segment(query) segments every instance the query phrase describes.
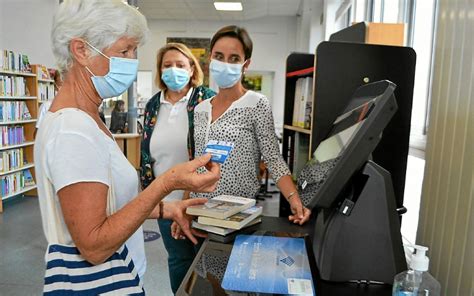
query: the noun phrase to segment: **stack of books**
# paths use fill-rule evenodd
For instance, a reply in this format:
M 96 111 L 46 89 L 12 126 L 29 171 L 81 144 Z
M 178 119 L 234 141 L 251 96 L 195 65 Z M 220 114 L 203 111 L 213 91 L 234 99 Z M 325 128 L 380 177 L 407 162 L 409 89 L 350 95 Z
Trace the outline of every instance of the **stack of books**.
M 261 222 L 262 206 L 255 206 L 255 199 L 246 198 L 242 197 L 225 195 L 221 195 L 208 200 L 207 204 L 188 207 L 186 212 L 191 215 L 198 216 L 196 220 L 193 221 L 192 226 L 197 229 L 206 231 L 210 234 L 216 234 L 222 238 L 212 236 L 212 240 L 225 241 L 223 237 L 225 237 L 232 233 L 235 233 L 242 229 Z

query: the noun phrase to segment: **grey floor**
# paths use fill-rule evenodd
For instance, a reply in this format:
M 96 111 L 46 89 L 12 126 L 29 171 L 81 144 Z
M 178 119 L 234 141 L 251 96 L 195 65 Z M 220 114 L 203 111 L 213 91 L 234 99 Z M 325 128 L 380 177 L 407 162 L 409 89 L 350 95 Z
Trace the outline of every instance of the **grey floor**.
M 41 295 L 43 282 L 44 268 L 44 256 L 47 244 L 42 230 L 40 213 L 37 197 L 23 197 L 6 203 L 4 207 L 4 211 L 0 216 L 0 295 L 19 295 Z M 145 243 L 147 259 L 147 269 L 144 282 L 147 295 L 157 295 L 162 296 L 173 295 L 170 289 L 167 267 L 167 254 L 161 239 Z M 274 194 L 272 198 L 266 198 L 265 201 L 258 203 L 264 206 L 264 215 L 273 216 L 278 215 L 279 201 L 278 194 Z M 159 232 L 156 221 L 150 220 L 144 223 L 144 230 Z

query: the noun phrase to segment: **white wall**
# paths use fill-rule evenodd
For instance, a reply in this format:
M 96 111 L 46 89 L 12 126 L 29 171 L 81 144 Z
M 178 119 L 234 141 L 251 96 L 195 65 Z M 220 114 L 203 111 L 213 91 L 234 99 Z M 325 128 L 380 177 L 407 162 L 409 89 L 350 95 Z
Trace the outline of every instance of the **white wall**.
M 342 15 L 339 19 L 336 20 L 336 13 L 340 6 L 343 4 L 344 0 L 328 0 L 324 2 L 324 12 L 325 10 L 324 19 L 324 36 L 325 40 L 329 40 L 330 35 L 346 27 L 347 27 L 346 20 L 346 14 Z
M 6 49 L 25 54 L 29 56 L 30 63 L 35 64 L 42 64 L 48 67 L 55 67 L 54 57 L 51 50 L 50 35 L 53 15 L 58 5 L 59 0 L 0 0 L 0 49 Z
M 298 52 L 305 52 L 314 54 L 319 43 L 324 41 L 324 28 L 321 22 L 323 15 L 324 4 L 322 0 L 302 0 L 299 8 L 297 20 L 297 25 L 296 48 Z
M 286 59 L 290 52 L 295 51 L 296 37 L 296 17 L 266 17 L 260 19 L 238 22 L 193 21 L 149 21 L 149 25 L 151 32 L 150 40 L 144 46 L 140 48 L 138 56 L 140 63 L 140 70 L 149 70 L 153 71 L 153 78 L 156 74 L 156 54 L 159 48 L 165 45 L 167 37 L 211 38 L 216 31 L 222 27 L 228 25 L 233 24 L 245 27 L 248 31 L 252 39 L 254 48 L 253 49 L 252 60 L 249 70 L 254 71 L 274 71 L 273 98 L 269 98 L 272 104 L 273 111 L 276 125 L 279 126 L 283 124 L 283 113 L 284 103 Z M 153 92 L 157 91 L 156 85 Z

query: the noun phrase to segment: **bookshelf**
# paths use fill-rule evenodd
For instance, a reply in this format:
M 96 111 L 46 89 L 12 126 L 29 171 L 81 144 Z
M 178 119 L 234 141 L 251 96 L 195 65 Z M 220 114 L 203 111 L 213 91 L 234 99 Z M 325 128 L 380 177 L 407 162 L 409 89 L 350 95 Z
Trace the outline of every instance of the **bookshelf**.
M 315 59 L 313 54 L 301 53 L 293 53 L 288 56 L 286 63 L 285 105 L 284 110 L 283 143 L 283 156 L 295 178 L 301 169 L 301 165 L 305 163 L 310 157 L 310 153 L 311 149 L 305 145 L 300 145 L 303 143 L 311 143 L 311 125 L 305 128 L 297 125 L 294 121 L 295 115 L 295 108 L 298 99 L 294 96 L 298 94 L 297 88 L 298 80 L 302 78 L 314 77 Z M 311 86 L 311 94 L 314 89 L 313 83 Z
M 34 183 L 35 176 L 34 167 L 34 134 L 38 113 L 37 90 L 37 77 L 35 73 L 15 71 L 15 66 L 5 70 L 5 63 L 0 64 L 0 105 L 2 109 L 0 115 L 0 181 L 1 189 L 0 212 L 3 212 L 3 201 L 22 194 L 32 195 L 36 195 L 36 186 Z
M 46 102 L 51 102 L 54 98 L 56 93 L 55 86 L 55 80 L 51 79 L 51 75 L 46 67 L 41 65 L 32 65 L 32 70 L 35 75 L 36 73 L 37 89 L 37 96 L 34 98 L 38 100 L 38 104 L 42 104 Z

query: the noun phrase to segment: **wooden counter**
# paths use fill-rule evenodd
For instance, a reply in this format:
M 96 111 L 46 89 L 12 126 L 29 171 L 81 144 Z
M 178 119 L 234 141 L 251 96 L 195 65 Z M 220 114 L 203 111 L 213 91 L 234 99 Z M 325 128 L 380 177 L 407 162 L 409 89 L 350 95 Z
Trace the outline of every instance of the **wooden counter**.
M 140 163 L 140 153 L 141 135 L 137 133 L 125 133 L 123 134 L 113 134 L 116 142 L 127 158 L 132 165 L 137 169 L 139 169 Z

